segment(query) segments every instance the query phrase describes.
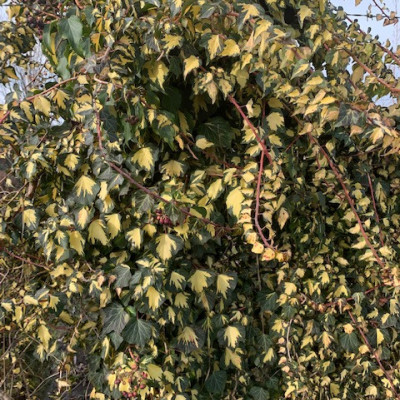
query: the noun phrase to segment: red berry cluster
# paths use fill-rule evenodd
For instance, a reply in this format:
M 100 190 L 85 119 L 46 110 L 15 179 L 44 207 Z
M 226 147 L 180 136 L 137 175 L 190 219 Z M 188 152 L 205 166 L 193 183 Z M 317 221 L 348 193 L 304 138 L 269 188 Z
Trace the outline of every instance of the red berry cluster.
M 161 209 L 157 209 L 156 212 L 156 222 L 161 225 L 173 226 L 173 224 L 169 217 L 164 214 Z
M 148 377 L 147 372 L 139 370 L 139 356 L 131 354 L 133 356 L 132 361 L 128 363 L 131 370 L 127 372 L 125 368 L 124 372 L 120 367 L 117 373 L 117 378 L 115 381 L 115 385 L 117 386 L 124 380 L 129 382 L 131 389 L 130 393 L 126 391 L 122 392 L 122 396 L 126 399 L 137 399 L 139 395 L 138 391 L 144 389 L 146 386 L 146 381 Z

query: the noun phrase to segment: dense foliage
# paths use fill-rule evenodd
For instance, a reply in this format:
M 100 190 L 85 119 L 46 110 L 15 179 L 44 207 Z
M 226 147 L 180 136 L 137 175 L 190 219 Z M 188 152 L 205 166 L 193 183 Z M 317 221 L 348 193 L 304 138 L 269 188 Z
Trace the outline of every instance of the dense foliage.
M 400 89 L 391 67 L 400 65 L 400 56 L 323 0 L 208 1 L 200 0 L 82 0 L 73 2 L 17 1 L 9 9 L 9 21 L 0 24 L 0 79 L 3 84 L 12 83 L 18 70 L 29 65 L 28 55 L 38 39 L 48 60 L 42 68 L 51 74 L 44 87 L 23 95 L 16 89 L 7 95 L 0 112 L 1 188 L 0 204 L 2 387 L 16 399 L 74 398 L 111 399 L 331 399 L 400 398 L 400 329 L 398 276 L 400 208 L 399 133 L 400 110 L 396 102 Z M 387 95 L 392 99 L 387 107 L 378 101 Z

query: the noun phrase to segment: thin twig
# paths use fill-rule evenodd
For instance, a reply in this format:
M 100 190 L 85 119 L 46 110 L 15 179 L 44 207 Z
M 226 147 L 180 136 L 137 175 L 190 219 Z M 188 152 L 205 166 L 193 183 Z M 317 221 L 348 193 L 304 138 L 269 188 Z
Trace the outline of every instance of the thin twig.
M 390 384 L 393 393 L 397 399 L 400 399 L 400 397 L 395 388 L 392 378 L 386 370 L 383 365 L 377 352 L 372 347 L 362 329 L 358 324 L 350 310 L 348 310 L 348 313 L 354 325 L 355 325 L 359 332 L 365 344 L 368 348 L 371 354 L 373 355 L 377 362 L 380 368 L 388 380 Z
M 262 140 L 259 135 L 256 128 L 245 114 L 240 106 L 234 98 L 230 95 L 228 95 L 228 99 L 235 107 L 236 108 L 243 119 L 250 128 L 255 136 L 257 141 L 261 147 L 263 153 L 267 158 L 270 164 L 274 164 L 271 156 L 263 141 Z
M 0 247 L 0 251 L 2 251 L 6 253 L 10 256 L 23 262 L 27 264 L 42 268 L 48 270 L 46 271 L 51 271 L 51 268 L 45 265 L 38 263 L 33 262 L 29 260 L 15 254 L 7 249 Z

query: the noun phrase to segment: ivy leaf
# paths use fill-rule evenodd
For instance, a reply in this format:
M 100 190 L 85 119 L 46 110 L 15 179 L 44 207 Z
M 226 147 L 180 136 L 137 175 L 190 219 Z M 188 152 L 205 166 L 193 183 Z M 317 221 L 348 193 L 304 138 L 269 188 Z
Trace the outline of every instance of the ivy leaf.
M 224 334 L 224 338 L 227 343 L 228 346 L 234 348 L 236 347 L 237 343 L 241 337 L 241 334 L 238 328 L 234 326 L 228 326 L 225 330 Z
M 199 293 L 203 292 L 204 288 L 208 287 L 208 279 L 212 276 L 209 272 L 200 270 L 197 270 L 188 280 L 188 281 L 191 285 L 192 289 L 197 293 Z
M 184 79 L 186 79 L 187 75 L 192 71 L 200 66 L 200 60 L 196 56 L 192 55 L 191 56 L 184 60 Z
M 132 276 L 130 269 L 130 267 L 126 265 L 121 265 L 116 267 L 113 271 L 113 272 L 117 277 L 117 278 L 114 284 L 116 288 L 123 288 L 129 286 L 129 282 Z
M 340 338 L 340 342 L 342 346 L 346 351 L 351 352 L 357 352 L 358 348 L 360 344 L 356 333 L 355 332 L 347 333 L 346 332 L 341 334 Z
M 158 236 L 156 240 L 157 246 L 156 250 L 162 261 L 164 262 L 168 260 L 174 256 L 182 247 L 182 243 L 181 239 L 177 237 L 170 234 L 163 234 Z
M 261 387 L 253 386 L 249 392 L 253 399 L 256 400 L 269 400 L 270 397 L 268 392 L 262 388 Z
M 147 291 L 146 294 L 147 299 L 148 297 L 149 308 L 153 310 L 154 311 L 161 305 L 164 300 L 164 296 L 156 289 L 152 286 L 150 286 Z
M 83 205 L 87 205 L 92 204 L 101 187 L 92 179 L 86 175 L 82 175 L 76 183 L 74 187 L 74 192 L 76 196 L 78 202 Z
M 115 330 L 119 335 L 124 328 L 128 320 L 128 315 L 125 311 L 123 306 L 116 302 L 112 302 L 109 306 L 105 308 L 104 313 L 103 334 L 107 334 Z
M 213 143 L 217 146 L 227 148 L 231 148 L 231 143 L 234 137 L 234 132 L 228 121 L 221 117 L 215 117 L 199 126 L 198 133 L 206 138 L 208 141 Z
M 222 394 L 224 391 L 226 383 L 227 378 L 227 374 L 226 371 L 216 371 L 206 380 L 205 385 L 206 388 L 209 393 L 216 394 Z
M 78 17 L 73 15 L 66 19 L 61 19 L 59 22 L 60 31 L 63 37 L 67 39 L 71 46 L 79 55 L 83 55 L 82 50 L 80 46 L 80 42 L 82 37 L 82 28 L 83 30 L 82 24 Z
M 225 298 L 226 300 L 228 290 L 232 290 L 235 288 L 237 279 L 236 278 L 236 274 L 229 274 L 231 275 L 225 274 L 219 274 L 217 277 L 217 293 L 221 293 L 224 299 Z
M 151 324 L 141 319 L 131 319 L 124 328 L 122 332 L 122 337 L 130 344 L 134 344 L 142 347 L 145 346 L 148 341 L 151 337 Z
M 49 116 L 51 107 L 50 102 L 46 97 L 42 96 L 38 96 L 34 98 L 33 103 L 36 110 L 40 111 L 47 116 Z

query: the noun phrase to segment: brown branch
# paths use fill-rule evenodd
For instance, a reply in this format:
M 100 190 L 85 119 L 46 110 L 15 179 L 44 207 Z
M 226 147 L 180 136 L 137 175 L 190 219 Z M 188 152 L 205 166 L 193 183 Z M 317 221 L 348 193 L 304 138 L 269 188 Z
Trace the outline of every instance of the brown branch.
M 375 216 L 379 229 L 379 233 L 381 245 L 384 246 L 384 242 L 383 233 L 381 228 L 379 215 L 377 209 L 375 198 L 372 181 L 369 173 L 368 172 L 367 176 L 372 199 Z
M 374 357 L 378 364 L 380 369 L 381 369 L 384 374 L 389 382 L 390 385 L 393 393 L 396 399 L 400 399 L 400 397 L 396 390 L 395 386 L 391 377 L 384 367 L 378 354 L 372 347 L 361 327 L 359 326 L 352 313 L 349 309 L 348 313 L 354 325 L 358 330 L 365 344 L 368 348 L 370 352 Z
M 135 180 L 131 175 L 112 162 L 107 160 L 106 159 L 107 164 L 113 169 L 126 179 L 132 184 L 145 193 L 155 198 L 164 203 L 169 204 L 178 205 L 179 203 L 174 200 L 169 200 L 163 197 L 157 193 L 149 189 Z M 224 230 L 232 230 L 232 228 L 223 226 L 216 223 L 207 218 L 198 217 L 190 212 L 183 208 L 179 208 L 180 212 L 188 216 L 193 217 L 207 224 L 210 224 L 219 229 Z M 102 157 L 106 158 L 106 154 L 102 143 L 102 139 L 99 110 L 95 109 L 97 137 L 98 137 L 100 152 L 101 150 Z
M 373 0 L 373 1 L 375 5 L 382 13 L 387 19 L 392 20 L 392 18 L 390 18 L 390 17 L 381 5 L 380 6 L 376 0 Z
M 235 99 L 230 95 L 228 95 L 228 99 L 235 107 L 236 108 L 243 119 L 250 128 L 255 136 L 257 141 L 261 147 L 263 153 L 267 158 L 270 164 L 274 163 L 273 162 L 272 158 L 269 152 L 264 143 L 257 132 L 257 130 L 255 127 L 244 113 L 242 109 Z
M 396 94 L 400 93 L 400 88 L 396 88 L 391 86 L 384 80 L 378 76 L 366 65 L 351 51 L 343 47 L 342 50 L 346 52 L 350 57 L 352 57 L 355 62 L 363 68 L 366 72 L 372 76 L 392 93 Z M 341 44 L 340 40 L 339 39 L 335 37 L 334 39 L 337 44 Z
M 138 182 L 134 179 L 125 171 L 110 161 L 106 161 L 111 168 L 118 172 L 121 176 L 125 177 L 128 181 L 142 191 L 156 199 L 167 204 L 180 205 L 177 201 L 173 200 L 169 200 L 161 196 L 157 193 L 149 189 Z M 180 207 L 179 211 L 186 215 L 197 219 L 207 224 L 210 224 L 219 229 L 224 230 L 232 230 L 232 228 L 223 226 L 216 223 L 207 218 L 199 217 L 184 209 Z
M 67 83 L 72 81 L 77 80 L 77 77 L 74 77 L 67 79 L 60 82 L 56 84 L 50 88 L 45 90 L 44 91 L 28 97 L 22 100 L 17 102 L 16 106 L 20 104 L 23 101 L 31 101 L 40 96 L 43 96 L 47 94 L 61 86 Z M 0 120 L 0 124 L 2 124 L 7 118 L 10 114 L 11 110 L 8 110 L 3 116 Z
M 0 251 L 2 251 L 9 255 L 10 256 L 23 262 L 27 264 L 42 268 L 48 271 L 51 271 L 51 268 L 45 265 L 33 262 L 29 260 L 15 254 L 7 249 L 0 247 Z
M 360 229 L 361 234 L 363 237 L 367 245 L 372 252 L 377 262 L 382 268 L 386 268 L 385 264 L 379 256 L 376 250 L 373 246 L 368 237 L 366 233 L 362 222 L 359 216 L 355 207 L 354 201 L 350 195 L 349 190 L 348 190 L 341 174 L 336 166 L 328 154 L 324 149 L 319 143 L 317 139 L 310 134 L 312 133 L 308 133 L 309 140 L 313 143 L 318 146 L 319 150 L 324 157 L 327 161 L 337 180 L 340 184 L 343 190 L 348 203 L 356 219 Z

